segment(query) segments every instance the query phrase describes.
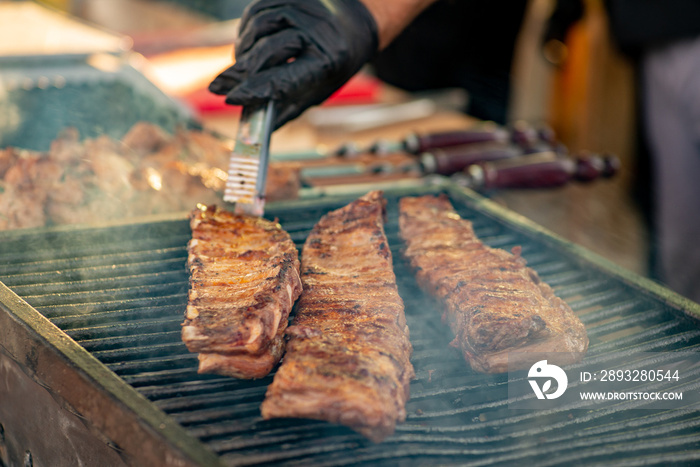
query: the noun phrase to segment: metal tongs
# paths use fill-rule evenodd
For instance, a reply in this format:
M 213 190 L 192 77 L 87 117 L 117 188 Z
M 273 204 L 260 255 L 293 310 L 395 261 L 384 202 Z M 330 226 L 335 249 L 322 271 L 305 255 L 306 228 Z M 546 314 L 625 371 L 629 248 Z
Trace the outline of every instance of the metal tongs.
M 274 120 L 274 101 L 268 103 L 258 107 L 243 107 L 234 147 L 230 159 L 228 174 L 223 200 L 227 202 L 235 203 L 234 212 L 238 214 L 248 214 L 258 216 L 262 216 L 264 212 L 266 183 L 269 160 L 269 146 Z

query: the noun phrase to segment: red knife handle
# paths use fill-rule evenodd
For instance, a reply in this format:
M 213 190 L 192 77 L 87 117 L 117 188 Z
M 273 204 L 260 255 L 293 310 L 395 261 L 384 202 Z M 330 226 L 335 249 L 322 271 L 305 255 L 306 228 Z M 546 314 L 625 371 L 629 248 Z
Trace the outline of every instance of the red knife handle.
M 523 122 L 517 122 L 510 130 L 510 138 L 513 143 L 525 148 L 533 148 L 540 140 L 540 134 L 536 129 Z
M 506 143 L 510 137 L 508 131 L 500 128 L 492 129 L 461 131 L 455 131 L 431 133 L 427 134 L 411 134 L 405 138 L 402 144 L 405 151 L 412 154 L 420 154 L 438 148 L 461 146 L 478 143 L 497 142 Z
M 549 127 L 543 126 L 539 128 L 535 128 L 524 122 L 517 122 L 510 128 L 505 128 L 498 126 L 469 130 L 462 130 L 421 134 L 414 133 L 407 136 L 401 144 L 407 153 L 418 154 L 440 148 L 490 142 L 505 143 L 512 143 L 525 148 L 532 148 L 541 142 L 551 146 L 557 142 L 554 133 Z
M 619 165 L 618 159 L 611 156 L 602 157 L 594 155 L 587 155 L 579 158 L 557 157 L 555 153 L 541 153 L 510 160 L 476 164 L 468 168 L 468 172 L 477 187 L 485 189 L 512 188 L 546 188 L 562 186 L 573 180 L 588 182 L 600 177 L 609 178 L 617 172 Z
M 497 160 L 514 158 L 522 155 L 522 150 L 516 147 L 481 144 L 477 145 L 458 146 L 447 148 L 437 149 L 421 154 L 420 159 L 420 163 L 424 173 L 428 174 L 451 175 L 461 171 L 470 166 L 477 163 Z
M 616 156 L 607 154 L 600 156 L 584 153 L 576 160 L 577 164 L 574 178 L 578 181 L 585 182 L 594 180 L 597 178 L 610 178 L 619 172 L 620 168 L 620 161 Z

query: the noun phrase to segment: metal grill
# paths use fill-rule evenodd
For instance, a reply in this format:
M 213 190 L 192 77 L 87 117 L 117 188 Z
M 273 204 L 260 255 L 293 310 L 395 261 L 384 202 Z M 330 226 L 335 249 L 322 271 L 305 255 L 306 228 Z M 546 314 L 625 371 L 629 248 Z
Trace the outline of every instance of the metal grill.
M 478 375 L 467 368 L 460 354 L 447 346 L 451 337 L 433 300 L 421 294 L 399 249 L 397 199 L 406 192 L 388 192 L 388 218 L 386 229 L 392 249 L 400 294 L 404 300 L 414 353 L 412 359 L 417 374 L 407 406 L 408 418 L 385 443 L 373 444 L 347 428 L 317 421 L 285 419 L 264 421 L 258 409 L 272 376 L 252 382 L 196 373 L 197 356 L 188 352 L 179 335 L 187 298 L 186 245 L 191 233 L 185 218 L 93 228 L 5 233 L 0 244 L 0 280 L 184 429 L 187 435 L 214 452 L 224 464 L 241 465 L 280 463 L 291 465 L 427 465 L 508 465 L 530 463 L 545 465 L 591 462 L 621 465 L 691 463 L 700 459 L 700 410 L 691 404 L 682 410 L 649 411 L 630 401 L 600 410 L 578 410 L 574 407 L 545 411 L 511 411 L 507 404 L 507 375 Z M 700 331 L 695 320 L 699 308 L 648 282 L 617 272 L 599 260 L 513 216 L 469 193 L 447 188 L 447 192 L 460 214 L 473 222 L 476 233 L 487 245 L 508 249 L 521 244 L 523 258 L 565 299 L 586 324 L 591 344 L 585 360 L 603 360 L 621 352 L 643 351 L 698 350 Z M 300 248 L 312 226 L 323 214 L 352 200 L 328 198 L 270 208 L 267 217 L 278 219 Z M 686 389 L 699 390 L 700 374 L 696 374 Z

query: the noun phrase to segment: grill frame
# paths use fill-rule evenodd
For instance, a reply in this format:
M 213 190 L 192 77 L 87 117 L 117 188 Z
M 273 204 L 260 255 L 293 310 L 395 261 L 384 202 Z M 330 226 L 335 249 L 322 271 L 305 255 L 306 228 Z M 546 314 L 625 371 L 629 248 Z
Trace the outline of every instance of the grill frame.
M 101 433 L 106 439 L 106 445 L 117 452 L 127 465 L 178 465 L 185 466 L 222 465 L 214 455 L 193 439 L 167 415 L 158 409 L 55 325 L 45 318 L 0 281 L 0 359 L 15 365 L 40 387 L 46 390 L 57 403 L 54 413 L 48 413 L 44 422 L 44 432 L 34 438 L 13 440 L 15 445 L 28 452 L 50 452 L 55 449 L 51 438 L 65 429 L 61 426 L 53 423 L 64 412 L 77 414 L 91 432 Z M 4 417 L 22 420 L 22 414 L 27 412 L 27 406 L 4 407 Z M 0 465 L 13 465 L 21 459 L 4 459 L 0 458 Z M 53 460 L 59 462 L 82 458 L 82 452 L 76 452 L 74 457 Z M 12 427 L 3 427 L 3 438 L 12 437 Z M 21 400 L 20 403 L 31 405 L 31 400 Z M 110 465 L 98 462 L 94 465 Z
M 99 327 L 100 319 L 110 320 L 110 313 L 134 313 L 140 326 L 171 326 L 182 321 L 183 306 L 176 318 L 166 302 L 150 316 L 139 315 L 139 295 L 149 291 L 183 297 L 187 285 L 181 281 L 158 288 L 158 279 L 184 266 L 184 246 L 189 236 L 185 213 L 94 226 L 72 227 L 5 232 L 0 257 L 21 260 L 25 253 L 7 253 L 14 245 L 37 249 L 39 240 L 57 238 L 59 247 L 46 252 L 47 257 L 11 272 L 15 288 L 27 301 L 0 282 L 0 347 L 28 373 L 122 450 L 122 457 L 137 464 L 216 465 L 272 462 L 345 464 L 342 454 L 352 452 L 354 461 L 371 464 L 396 463 L 411 465 L 417 460 L 432 459 L 447 463 L 501 464 L 540 456 L 559 446 L 530 440 L 538 430 L 518 434 L 516 427 L 499 427 L 490 420 L 441 426 L 429 426 L 432 419 L 463 420 L 466 415 L 483 410 L 488 417 L 499 412 L 499 401 L 486 399 L 477 405 L 455 403 L 460 388 L 431 388 L 425 362 L 437 362 L 445 357 L 445 349 L 432 349 L 408 316 L 417 357 L 418 382 L 412 386 L 409 421 L 397 428 L 397 434 L 380 445 L 372 445 L 343 427 L 310 421 L 260 421 L 256 413 L 267 379 L 239 385 L 222 377 L 189 381 L 183 387 L 142 387 L 147 378 L 139 373 L 143 361 L 125 365 L 118 362 L 128 351 L 116 347 L 129 344 L 129 321 L 123 325 L 123 335 L 108 336 L 115 347 L 94 351 L 84 329 Z M 614 321 L 615 315 L 648 302 L 652 311 L 645 319 L 654 323 L 653 313 L 679 315 L 675 326 L 700 320 L 700 306 L 649 280 L 633 274 L 469 190 L 448 184 L 437 186 L 414 186 L 385 191 L 388 198 L 429 193 L 446 193 L 462 212 L 467 209 L 476 216 L 475 229 L 492 246 L 509 245 L 515 239 L 530 239 L 523 247 L 523 257 L 538 265 L 540 273 L 555 278 L 553 288 L 574 280 L 566 298 L 578 310 L 615 300 L 616 292 L 597 292 L 601 282 L 589 277 L 583 282 L 576 282 L 581 270 L 588 276 L 599 273 L 635 292 L 613 308 L 590 311 L 587 320 L 612 322 L 597 327 L 593 335 L 627 330 L 634 320 Z M 106 241 L 128 231 L 141 232 L 169 261 L 172 271 L 149 270 L 150 263 L 124 263 L 124 268 L 137 270 L 126 289 L 136 297 L 109 304 L 109 291 L 99 296 L 101 302 L 85 302 L 102 279 L 109 281 L 109 260 L 133 261 L 140 253 L 121 255 L 102 246 L 91 251 L 79 242 L 103 231 Z M 270 215 L 300 216 L 295 222 L 281 222 L 299 245 L 320 215 L 365 193 L 357 192 L 335 197 L 269 204 Z M 86 262 L 90 278 L 70 282 L 86 289 L 60 294 L 76 245 L 88 257 L 93 253 L 95 265 Z M 227 403 L 242 412 L 248 424 L 240 422 L 239 430 L 254 427 L 260 436 L 247 436 L 233 428 L 204 423 L 197 427 L 198 417 L 226 418 Z M 222 390 L 197 413 L 178 413 L 179 407 L 196 402 L 208 385 L 218 385 Z M 538 263 L 538 256 L 552 251 L 579 268 L 564 274 L 555 270 L 561 266 Z M 416 414 L 416 407 L 443 391 L 452 407 Z M 490 435 L 519 440 L 517 453 L 504 447 L 490 454 L 485 446 Z M 470 383 L 503 388 L 503 376 L 470 374 Z M 618 423 L 602 414 L 577 417 L 574 421 L 593 430 L 599 418 L 609 426 Z M 57 273 L 43 271 L 41 262 L 64 254 L 65 271 Z M 644 458 L 683 460 L 700 458 L 700 448 L 684 457 L 673 452 Z M 182 365 L 181 373 L 173 372 L 174 379 L 196 364 L 194 355 L 174 359 L 173 365 Z M 681 419 L 681 425 L 695 427 L 694 414 L 673 416 L 659 414 L 659 421 Z M 38 279 L 55 285 L 55 291 L 42 296 L 31 288 Z M 616 451 L 601 439 L 583 440 L 600 448 L 597 458 Z M 561 412 L 536 416 L 570 428 L 573 422 L 561 419 Z M 59 317 L 65 311 L 85 313 L 84 321 L 68 326 L 70 319 Z M 168 357 L 170 346 L 151 347 L 155 360 Z M 388 236 L 396 238 L 395 213 L 390 209 Z M 159 233 L 169 230 L 174 244 L 163 245 Z M 254 455 L 238 456 L 237 451 L 252 451 L 256 442 L 264 447 Z M 394 263 L 405 268 L 397 252 L 401 245 L 393 244 Z M 531 252 L 534 242 L 548 247 L 546 253 Z M 426 323 L 439 333 L 443 327 L 436 318 Z M 616 457 L 615 463 L 633 462 L 634 457 Z M 283 444 L 276 450 L 264 449 L 271 441 Z M 435 375 L 454 379 L 454 375 L 438 371 Z M 624 431 L 615 435 L 622 439 L 633 436 Z M 98 401 L 89 401 L 85 394 L 94 394 Z M 78 244 L 60 244 L 60 239 L 67 239 Z M 640 424 L 647 415 L 630 419 Z M 411 287 L 411 283 L 400 284 L 400 291 Z M 298 455 L 293 446 L 285 444 L 299 443 Z M 122 267 L 115 261 L 113 271 Z M 228 386 L 234 394 L 227 398 Z M 423 306 L 431 306 L 427 297 Z M 422 432 L 421 423 L 429 425 Z

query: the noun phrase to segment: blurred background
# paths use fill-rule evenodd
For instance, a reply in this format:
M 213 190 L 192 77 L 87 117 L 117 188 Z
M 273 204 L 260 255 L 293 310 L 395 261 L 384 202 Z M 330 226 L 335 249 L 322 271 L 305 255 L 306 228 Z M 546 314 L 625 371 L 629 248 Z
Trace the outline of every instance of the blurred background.
M 640 131 L 636 63 L 631 54 L 623 54 L 611 34 L 609 12 L 602 0 L 567 1 L 531 0 L 517 2 L 437 2 L 372 63 L 327 102 L 281 128 L 273 134 L 272 151 L 283 166 L 312 168 L 323 155 L 336 155 L 342 149 L 366 152 L 379 146 L 403 141 L 408 135 L 480 128 L 488 121 L 492 128 L 545 128 L 569 154 L 615 154 L 621 165 L 615 176 L 590 183 L 570 183 L 554 188 L 492 190 L 483 194 L 574 243 L 580 244 L 622 267 L 654 278 L 654 236 L 650 224 L 649 161 Z M 141 166 L 148 148 L 162 148 L 168 139 L 170 152 L 151 159 L 180 158 L 179 172 L 203 181 L 217 165 L 213 158 L 187 159 L 211 143 L 196 139 L 200 133 L 215 135 L 224 149 L 216 153 L 223 162 L 235 136 L 240 109 L 225 105 L 222 97 L 207 92 L 207 84 L 232 62 L 236 25 L 247 0 L 48 0 L 44 1 L 0 1 L 0 150 L 5 150 L 5 163 L 20 158 L 7 149 L 47 152 L 90 139 L 90 146 L 82 152 L 108 147 L 101 136 L 119 142 L 109 150 L 119 156 L 125 137 L 142 151 L 138 160 L 129 155 L 123 172 L 133 186 L 135 177 L 150 186 L 182 183 L 162 179 L 165 169 L 153 162 L 147 167 Z M 380 181 L 400 183 L 402 170 L 371 169 L 352 172 L 342 163 L 325 165 L 290 183 L 295 196 L 310 196 L 338 185 Z M 457 31 L 437 27 L 453 9 L 458 7 L 465 20 Z M 188 210 L 202 191 L 186 191 L 182 201 L 170 202 L 169 209 Z M 49 225 L 71 221 L 70 216 L 47 215 L 35 223 Z M 135 123 L 151 122 L 165 133 L 134 131 Z M 401 166 L 410 156 L 384 157 L 383 161 Z M 57 212 L 58 197 L 50 192 L 47 199 Z M 5 199 L 12 182 L 3 171 Z M 5 222 L 5 228 L 36 227 Z M 366 113 L 381 104 L 383 113 Z M 365 164 L 362 154 L 351 165 Z M 11 201 L 0 201 L 7 214 Z M 335 174 L 329 166 L 346 167 Z M 139 211 L 121 209 L 122 216 Z M 470 63 L 470 69 L 458 68 L 459 64 Z M 172 134 L 180 145 L 169 144 Z M 104 206 L 89 213 L 104 212 Z M 86 170 L 75 164 L 74 171 Z

